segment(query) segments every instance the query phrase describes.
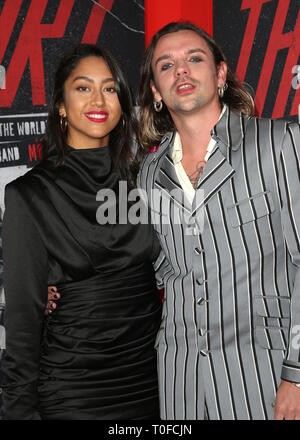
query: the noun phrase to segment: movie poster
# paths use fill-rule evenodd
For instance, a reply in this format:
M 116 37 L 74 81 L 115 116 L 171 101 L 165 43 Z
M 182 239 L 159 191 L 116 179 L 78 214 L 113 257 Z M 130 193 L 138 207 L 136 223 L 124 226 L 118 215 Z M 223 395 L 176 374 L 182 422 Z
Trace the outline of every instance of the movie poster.
M 298 121 L 300 117 L 300 27 L 300 0 L 225 0 L 214 0 L 214 37 L 223 49 L 233 69 L 240 80 L 247 83 L 255 96 L 256 113 L 260 116 Z

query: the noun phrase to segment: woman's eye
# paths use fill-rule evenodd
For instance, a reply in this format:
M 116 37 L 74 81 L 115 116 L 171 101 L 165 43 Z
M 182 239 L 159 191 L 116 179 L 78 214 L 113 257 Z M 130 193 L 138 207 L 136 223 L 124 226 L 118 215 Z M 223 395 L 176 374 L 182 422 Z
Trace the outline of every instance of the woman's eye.
M 106 87 L 105 90 L 106 91 L 110 93 L 112 93 L 116 92 L 116 91 L 115 87 L 111 86 L 113 87 Z
M 77 89 L 79 91 L 87 91 L 90 89 L 86 86 L 78 86 Z

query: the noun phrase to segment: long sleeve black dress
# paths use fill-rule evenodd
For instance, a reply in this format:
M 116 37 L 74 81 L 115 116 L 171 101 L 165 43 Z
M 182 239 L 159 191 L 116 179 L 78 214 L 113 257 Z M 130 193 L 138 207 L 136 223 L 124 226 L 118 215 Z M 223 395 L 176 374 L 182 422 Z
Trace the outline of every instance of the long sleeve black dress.
M 156 362 L 154 343 L 161 315 L 161 303 L 156 290 L 152 262 L 159 250 L 150 224 L 97 224 L 96 211 L 101 203 L 95 199 L 99 189 L 110 188 L 117 194 L 115 203 L 119 203 L 119 178 L 114 171 L 109 147 L 94 149 L 78 150 L 69 147 L 64 165 L 54 168 L 51 160 L 45 161 L 7 186 L 3 229 L 4 281 L 6 300 L 5 320 L 7 347 L 3 363 L 4 382 L 3 387 L 4 419 L 144 419 L 158 418 L 158 400 Z M 56 311 L 47 317 L 44 316 L 48 285 L 56 285 L 61 295 Z

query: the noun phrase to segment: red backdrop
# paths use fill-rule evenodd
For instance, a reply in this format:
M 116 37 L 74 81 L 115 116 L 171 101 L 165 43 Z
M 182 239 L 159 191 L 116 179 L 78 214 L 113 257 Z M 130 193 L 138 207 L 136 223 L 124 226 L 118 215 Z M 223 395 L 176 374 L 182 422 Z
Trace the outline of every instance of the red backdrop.
M 190 21 L 202 28 L 212 35 L 225 51 L 232 67 L 241 81 L 249 84 L 254 92 L 256 111 L 257 116 L 290 119 L 300 121 L 300 21 L 299 0 L 225 0 L 171 0 L 144 0 L 145 10 L 145 42 L 147 46 L 153 35 L 162 27 L 170 21 Z
M 166 24 L 172 21 L 190 21 L 202 28 L 212 35 L 213 33 L 213 0 L 145 0 L 145 43 L 148 44 L 154 34 L 162 27 Z

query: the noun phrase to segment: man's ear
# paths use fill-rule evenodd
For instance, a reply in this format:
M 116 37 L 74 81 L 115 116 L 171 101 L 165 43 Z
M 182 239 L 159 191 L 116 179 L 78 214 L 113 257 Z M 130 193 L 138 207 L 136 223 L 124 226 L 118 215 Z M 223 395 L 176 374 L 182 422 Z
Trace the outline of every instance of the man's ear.
M 150 88 L 151 88 L 154 99 L 154 101 L 158 102 L 162 101 L 162 98 L 155 85 L 152 79 L 150 81 Z
M 227 76 L 227 64 L 223 61 L 219 64 L 218 69 L 217 75 L 218 77 L 218 87 L 222 87 L 225 85 Z

